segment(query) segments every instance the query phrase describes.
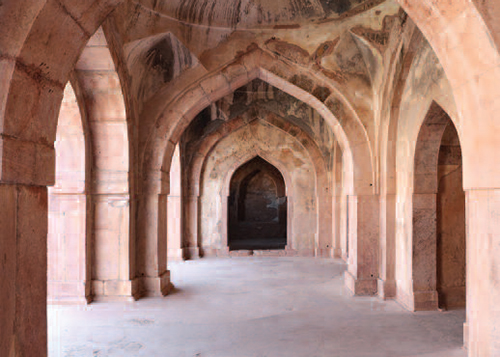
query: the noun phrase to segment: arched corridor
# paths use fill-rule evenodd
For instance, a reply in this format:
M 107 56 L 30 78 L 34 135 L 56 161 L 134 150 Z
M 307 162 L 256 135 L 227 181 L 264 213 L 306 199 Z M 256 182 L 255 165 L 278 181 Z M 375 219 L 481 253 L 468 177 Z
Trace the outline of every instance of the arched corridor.
M 148 355 L 148 339 L 169 333 L 179 338 L 160 345 L 169 355 L 192 346 L 192 354 L 233 355 L 232 346 L 249 355 L 306 355 L 305 349 L 321 355 L 461 355 L 488 357 L 500 355 L 500 216 L 500 122 L 498 116 L 500 69 L 500 6 L 496 0 L 417 1 L 399 0 L 291 0 L 231 2 L 227 0 L 0 0 L 0 311 L 0 356 L 48 356 L 47 342 L 51 340 L 50 354 L 109 354 Z M 99 347 L 91 351 L 92 338 L 85 334 L 72 340 L 70 324 L 60 313 L 75 317 L 89 331 L 103 332 Z M 110 325 L 101 325 L 94 311 L 110 309 Z M 184 315 L 193 334 L 174 333 Z M 128 321 L 112 313 L 129 308 L 137 314 Z M 175 310 L 177 320 L 170 325 L 163 317 Z M 223 312 L 219 321 L 216 310 L 229 306 L 236 315 Z M 86 306 L 87 314 L 62 304 Z M 440 337 L 428 335 L 424 325 Z M 156 308 L 158 321 L 149 314 Z

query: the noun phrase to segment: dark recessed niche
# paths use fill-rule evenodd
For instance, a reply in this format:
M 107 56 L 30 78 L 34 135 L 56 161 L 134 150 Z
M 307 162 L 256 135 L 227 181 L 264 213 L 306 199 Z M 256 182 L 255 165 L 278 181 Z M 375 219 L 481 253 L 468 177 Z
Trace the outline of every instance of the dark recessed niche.
M 228 199 L 228 244 L 230 250 L 253 250 L 284 249 L 287 241 L 287 203 L 285 183 L 282 175 L 278 169 L 260 157 L 255 157 L 236 170 L 232 177 L 230 185 L 230 195 Z

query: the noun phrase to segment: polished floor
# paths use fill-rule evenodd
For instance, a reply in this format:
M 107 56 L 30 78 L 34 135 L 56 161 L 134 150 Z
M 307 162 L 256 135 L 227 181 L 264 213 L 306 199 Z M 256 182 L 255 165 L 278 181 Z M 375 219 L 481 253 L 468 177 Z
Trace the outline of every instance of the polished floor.
M 92 356 L 243 357 L 309 357 L 336 356 L 340 357 L 375 356 L 466 356 L 462 347 L 462 327 L 465 311 L 409 313 L 392 301 L 382 301 L 377 298 L 353 298 L 344 292 L 342 276 L 345 266 L 339 261 L 325 259 L 253 256 L 221 259 L 205 259 L 172 264 L 170 268 L 176 290 L 166 298 L 144 299 L 134 303 L 97 303 L 86 306 L 49 306 L 49 356 Z

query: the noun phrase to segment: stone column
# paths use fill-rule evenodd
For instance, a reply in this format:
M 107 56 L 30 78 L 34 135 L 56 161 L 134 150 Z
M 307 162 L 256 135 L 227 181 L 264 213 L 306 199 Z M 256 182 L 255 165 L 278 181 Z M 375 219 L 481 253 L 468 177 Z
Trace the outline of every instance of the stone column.
M 467 299 L 466 303 L 467 309 L 467 322 L 465 326 L 465 338 L 470 356 L 477 357 L 491 357 L 500 355 L 500 237 L 500 189 L 486 189 L 482 190 L 466 190 L 467 263 L 466 267 L 467 271 L 466 283 Z
M 379 258 L 380 262 L 380 266 L 377 292 L 381 298 L 386 299 L 394 298 L 396 295 L 395 268 L 395 226 L 396 194 L 384 194 L 380 200 L 380 254 Z
M 48 210 L 47 199 L 47 188 L 42 186 L 14 184 L 0 184 L 0 286 L 0 320 L 2 324 L 0 336 L 0 356 L 47 356 L 47 234 L 48 230 L 47 221 Z
M 377 195 L 361 195 L 359 196 L 348 196 L 348 220 L 349 230 L 348 234 L 349 244 L 349 248 L 348 269 L 345 274 L 345 283 L 347 288 L 355 295 L 373 295 L 377 293 L 379 234 L 379 200 Z
M 138 288 L 136 283 L 133 279 L 133 272 L 131 268 L 132 252 L 130 233 L 130 196 L 126 194 L 101 193 L 92 195 L 93 229 L 93 250 L 95 259 L 92 272 L 93 300 L 132 300 L 138 297 Z
M 436 220 L 437 208 L 436 193 L 413 193 L 413 234 L 412 253 L 413 310 L 415 311 L 426 310 L 436 310 L 438 307 L 438 296 L 436 288 L 436 271 L 437 249 L 437 227 Z
M 92 150 L 93 154 L 91 191 L 91 210 L 93 245 L 94 267 L 92 274 L 94 299 L 103 300 L 130 300 L 138 296 L 137 283 L 133 281 L 134 277 L 134 240 L 131 236 L 131 227 L 130 214 L 131 210 L 129 174 L 128 130 L 126 121 L 121 118 L 115 118 L 102 111 L 98 107 L 89 111 L 90 123 L 92 130 Z M 105 86 L 94 89 L 94 95 L 103 97 L 117 95 Z M 101 78 L 105 85 L 106 80 Z
M 134 137 L 129 137 L 127 113 L 120 79 L 115 69 L 114 62 L 104 36 L 97 33 L 83 51 L 75 68 L 75 78 L 80 84 L 85 101 L 91 145 L 91 183 L 88 191 L 91 196 L 90 223 L 92 238 L 92 250 L 94 259 L 92 273 L 92 283 L 94 299 L 101 300 L 131 300 L 138 297 L 138 286 L 134 278 L 135 274 L 134 257 L 135 242 L 131 214 L 131 191 L 130 174 L 134 158 L 133 152 L 134 146 L 130 144 Z
M 199 207 L 199 196 L 195 195 L 190 195 L 184 199 L 184 206 L 182 207 L 184 214 L 184 218 L 183 222 L 184 230 L 185 243 L 184 254 L 187 259 L 196 259 L 200 257 L 198 231 Z
M 167 269 L 167 228 L 166 224 L 167 214 L 167 200 L 168 194 L 164 193 L 158 193 L 152 188 L 145 187 L 146 191 L 141 195 L 138 206 L 137 225 L 137 248 L 136 252 L 137 264 L 137 274 L 139 282 L 139 292 L 140 296 L 163 296 L 168 294 L 171 288 L 170 277 L 170 273 Z
M 334 257 L 334 246 L 332 215 L 333 215 L 332 208 L 333 210 L 332 195 L 326 190 L 319 196 L 317 196 L 318 208 L 318 218 L 317 222 L 318 232 L 318 246 L 316 250 L 316 256 L 325 257 Z
M 332 197 L 332 229 L 334 249 L 334 254 L 333 252 L 335 258 L 342 258 L 342 254 L 341 231 L 341 201 L 342 197 L 337 195 Z

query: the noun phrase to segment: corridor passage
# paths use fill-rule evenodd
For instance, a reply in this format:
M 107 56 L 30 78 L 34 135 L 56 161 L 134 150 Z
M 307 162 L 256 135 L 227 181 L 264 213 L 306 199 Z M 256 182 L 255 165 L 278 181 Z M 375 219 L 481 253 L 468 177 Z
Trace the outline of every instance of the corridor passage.
M 49 306 L 49 356 L 75 357 L 79 356 L 218 357 L 288 357 L 427 356 L 465 356 L 466 352 L 462 349 L 462 332 L 465 315 L 464 310 L 410 313 L 392 301 L 384 301 L 374 297 L 351 297 L 344 291 L 343 276 L 345 266 L 341 261 L 328 259 L 253 256 L 245 257 L 210 259 L 172 263 L 170 268 L 175 289 L 172 294 L 162 298 L 148 298 L 132 303 L 95 303 L 88 306 Z

